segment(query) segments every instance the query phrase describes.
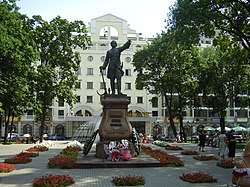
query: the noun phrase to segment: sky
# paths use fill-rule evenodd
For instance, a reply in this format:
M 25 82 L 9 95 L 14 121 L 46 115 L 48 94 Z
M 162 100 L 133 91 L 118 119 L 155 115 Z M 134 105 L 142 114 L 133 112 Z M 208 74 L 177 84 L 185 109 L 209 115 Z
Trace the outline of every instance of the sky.
M 134 30 L 138 33 L 142 33 L 142 36 L 147 37 L 151 37 L 156 35 L 156 33 L 160 33 L 165 30 L 166 23 L 164 21 L 167 17 L 169 11 L 169 7 L 174 4 L 175 0 L 123 0 L 125 1 L 117 0 L 18 0 L 17 3 L 18 7 L 20 7 L 19 12 L 25 14 L 29 17 L 32 17 L 34 15 L 40 15 L 45 21 L 50 21 L 58 15 L 65 19 L 69 20 L 67 21 L 82 20 L 87 27 L 92 18 L 93 19 L 104 15 L 109 13 L 122 19 L 126 20 L 130 28 Z

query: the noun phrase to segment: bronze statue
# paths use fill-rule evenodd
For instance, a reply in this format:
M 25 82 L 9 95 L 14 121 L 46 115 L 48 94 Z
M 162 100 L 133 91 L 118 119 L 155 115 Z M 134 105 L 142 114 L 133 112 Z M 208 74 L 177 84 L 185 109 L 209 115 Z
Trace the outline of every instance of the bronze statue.
M 100 66 L 100 70 L 102 74 L 102 70 L 106 69 L 107 65 L 108 65 L 107 79 L 108 78 L 110 79 L 110 83 L 112 95 L 116 94 L 115 93 L 115 78 L 117 82 L 117 91 L 118 95 L 121 95 L 121 77 L 123 76 L 124 72 L 122 69 L 122 67 L 120 59 L 121 52 L 129 48 L 131 44 L 131 40 L 129 40 L 121 47 L 116 48 L 117 46 L 117 42 L 113 40 L 112 42 L 111 40 L 111 45 L 112 49 L 111 49 L 108 51 L 107 51 L 105 60 L 103 66 Z

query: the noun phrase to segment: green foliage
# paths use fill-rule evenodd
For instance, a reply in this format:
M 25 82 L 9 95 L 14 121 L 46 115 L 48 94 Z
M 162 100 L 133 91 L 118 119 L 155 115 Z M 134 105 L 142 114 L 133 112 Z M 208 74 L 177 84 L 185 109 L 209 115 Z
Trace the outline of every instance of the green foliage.
M 168 27 L 178 29 L 180 37 L 184 33 L 189 33 L 189 37 L 185 40 L 193 40 L 197 45 L 200 35 L 200 34 L 211 37 L 215 36 L 215 31 L 220 30 L 224 32 L 230 34 L 236 43 L 241 42 L 245 49 L 250 50 L 250 25 L 249 21 L 250 15 L 250 6 L 249 1 L 238 1 L 234 0 L 230 1 L 218 0 L 214 1 L 206 0 L 177 0 L 175 4 L 171 8 L 169 16 Z
M 136 80 L 136 84 L 137 88 L 145 87 L 150 92 L 163 96 L 166 99 L 164 104 L 168 111 L 170 119 L 170 123 L 172 123 L 172 128 L 174 128 L 174 124 L 171 121 L 175 116 L 181 119 L 184 112 L 184 108 L 188 105 L 192 99 L 197 93 L 197 87 L 198 83 L 197 78 L 197 65 L 199 57 L 197 48 L 192 47 L 191 43 L 181 40 L 177 35 L 177 33 L 174 29 L 166 33 L 163 33 L 156 38 L 153 42 L 144 49 L 136 52 L 133 58 L 135 69 L 138 72 Z
M 221 118 L 224 118 L 226 114 L 225 112 L 231 101 L 242 100 L 242 95 L 247 93 L 248 88 L 249 90 L 249 84 L 250 68 L 248 64 L 249 62 L 249 53 L 245 50 L 239 46 L 233 44 L 231 39 L 227 36 L 219 36 L 215 42 L 216 46 L 214 47 L 205 48 L 201 53 L 202 59 L 199 68 L 200 75 L 198 77 L 200 88 L 204 99 L 207 106 L 213 108 L 214 112 L 218 113 Z
M 29 19 L 25 16 L 19 13 L 16 5 L 14 0 L 10 1 L 5 0 L 0 2 L 0 65 L 0 88 L 1 86 L 0 95 L 1 111 L 7 118 L 4 118 L 6 124 L 7 123 L 11 120 L 9 117 L 12 116 L 18 116 L 24 113 L 26 109 L 32 106 L 33 93 L 32 86 L 32 76 L 34 73 L 34 66 L 35 59 L 37 54 L 34 47 L 34 43 L 32 39 L 32 30 L 29 24 Z M 7 141 L 6 137 L 8 129 L 7 130 L 7 125 L 5 127 L 5 142 Z

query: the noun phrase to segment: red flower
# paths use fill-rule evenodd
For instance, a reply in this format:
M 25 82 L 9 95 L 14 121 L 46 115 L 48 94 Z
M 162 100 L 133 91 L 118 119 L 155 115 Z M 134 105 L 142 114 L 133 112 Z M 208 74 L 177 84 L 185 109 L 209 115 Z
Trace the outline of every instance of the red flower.
M 129 150 L 127 149 L 123 149 L 121 152 L 121 156 L 123 160 L 128 160 L 132 158 L 132 156 Z
M 25 156 L 16 156 L 11 158 L 5 159 L 4 163 L 5 161 L 5 163 L 16 164 L 25 164 L 30 162 L 33 160 L 29 157 Z
M 33 187 L 43 187 L 48 186 L 46 187 L 52 186 L 58 186 L 63 187 L 68 186 L 74 183 L 74 182 L 73 178 L 68 175 L 56 175 L 48 174 L 45 176 L 43 176 L 39 178 L 34 178 L 33 181 Z
M 196 151 L 192 150 L 185 150 L 181 152 L 181 154 L 188 155 L 198 155 L 200 154 Z
M 181 177 L 180 175 L 180 179 L 187 182 L 196 183 L 204 183 L 217 182 L 217 179 L 216 179 L 212 176 L 206 173 L 199 171 L 200 172 L 192 173 L 183 173 Z
M 10 164 L 0 163 L 0 173 L 7 173 L 13 171 L 15 169 L 14 165 Z
M 179 157 L 172 155 L 170 155 L 166 153 L 159 150 L 154 150 L 150 147 L 143 146 L 142 145 L 141 150 L 144 152 L 148 154 L 154 158 L 160 161 L 160 163 L 164 165 L 165 166 L 184 166 L 184 161 L 179 158 Z
M 184 149 L 180 146 L 166 146 L 165 149 L 168 150 L 182 150 Z
M 48 148 L 44 146 L 38 145 L 33 147 L 32 147 L 28 149 L 27 150 L 27 151 L 34 152 L 41 152 L 48 151 Z
M 215 156 L 211 155 L 199 155 L 197 156 L 193 156 L 194 159 L 202 161 L 214 160 L 218 160 L 217 159 Z
M 112 182 L 117 186 L 133 186 L 144 185 L 145 183 L 145 178 L 142 176 L 132 176 L 129 175 L 122 177 L 123 176 L 113 177 Z
M 62 155 L 60 155 L 60 154 L 56 156 L 50 159 L 49 158 L 48 164 L 49 168 L 69 168 L 67 169 L 73 168 L 75 167 L 76 161 L 77 159 L 75 158 Z

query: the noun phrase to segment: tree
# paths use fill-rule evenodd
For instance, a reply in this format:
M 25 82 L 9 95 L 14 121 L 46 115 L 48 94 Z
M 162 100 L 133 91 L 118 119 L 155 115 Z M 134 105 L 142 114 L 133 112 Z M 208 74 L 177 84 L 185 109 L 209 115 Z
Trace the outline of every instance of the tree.
M 249 62 L 249 53 L 241 47 L 233 44 L 233 42 L 228 35 L 223 35 L 214 41 L 215 47 L 205 48 L 201 53 L 203 58 L 200 64 L 199 69 L 200 74 L 198 77 L 200 87 L 203 94 L 203 98 L 205 102 L 208 107 L 212 107 L 214 112 L 218 114 L 220 118 L 220 122 L 221 130 L 225 130 L 225 124 L 226 108 L 228 108 L 230 101 L 234 101 L 242 95 L 248 93 L 245 91 L 249 90 L 249 86 L 250 68 L 248 64 Z
M 205 36 L 214 37 L 216 33 L 215 31 L 219 30 L 229 34 L 233 38 L 234 42 L 240 42 L 243 47 L 249 51 L 250 51 L 250 21 L 249 23 L 250 15 L 250 5 L 249 0 L 212 0 L 177 0 L 176 3 L 172 7 L 169 16 L 168 26 L 179 30 L 181 35 L 182 32 L 189 33 L 196 43 L 200 36 L 200 34 L 204 34 Z
M 77 47 L 86 48 L 86 46 L 90 41 L 86 33 L 87 33 L 85 25 L 82 21 L 78 21 L 70 22 L 58 16 L 49 22 L 45 21 L 39 16 L 33 16 L 34 33 L 34 37 L 39 55 L 39 61 L 42 63 L 37 66 L 37 75 L 35 79 L 35 92 L 37 96 L 37 107 L 35 110 L 37 115 L 41 122 L 41 126 L 39 134 L 40 136 L 40 141 L 42 141 L 46 117 L 49 117 L 49 108 L 52 104 L 53 99 L 57 99 L 61 98 L 70 105 L 76 100 L 75 96 L 72 91 L 77 80 L 77 75 L 74 73 L 78 70 L 81 59 L 80 58 L 80 54 L 73 50 Z
M 33 64 L 31 63 L 35 61 L 36 54 L 34 48 L 33 49 L 34 44 L 31 38 L 32 31 L 30 26 L 27 21 L 29 21 L 27 17 L 19 13 L 16 5 L 14 0 L 12 1 L 1 1 L 0 4 L 0 61 L 1 66 L 0 67 L 0 101 L 2 104 L 2 109 L 3 111 L 1 115 L 5 122 L 5 136 L 4 140 L 6 144 L 7 138 L 7 133 L 12 131 L 12 129 L 8 129 L 10 120 L 13 120 L 14 116 L 19 116 L 24 113 L 25 109 L 31 106 L 32 93 L 30 89 L 31 76 L 34 69 L 33 68 Z
M 164 97 L 166 102 L 164 104 L 168 111 L 169 115 L 170 124 L 173 130 L 175 136 L 177 136 L 177 132 L 174 123 L 174 118 L 177 117 L 180 119 L 180 131 L 182 136 L 183 130 L 183 112 L 185 107 L 194 95 L 189 93 L 193 93 L 197 83 L 195 77 L 195 58 L 192 56 L 195 56 L 196 52 L 190 45 L 184 45 L 185 42 L 182 43 L 182 40 L 176 35 L 176 31 L 173 30 L 166 33 L 163 33 L 156 38 L 147 48 L 136 52 L 133 58 L 135 69 L 138 73 L 136 80 L 136 87 L 143 87 L 147 89 L 151 92 Z

